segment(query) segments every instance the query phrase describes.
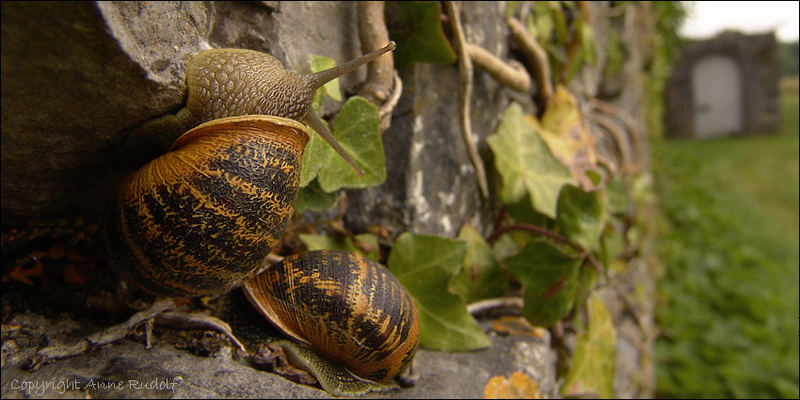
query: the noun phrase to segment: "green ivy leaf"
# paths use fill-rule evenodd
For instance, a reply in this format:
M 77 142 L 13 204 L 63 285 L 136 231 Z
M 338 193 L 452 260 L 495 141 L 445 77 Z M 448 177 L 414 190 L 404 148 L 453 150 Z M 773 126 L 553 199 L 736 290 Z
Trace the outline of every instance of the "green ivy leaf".
M 295 203 L 295 209 L 301 213 L 307 210 L 319 212 L 327 211 L 337 203 L 338 197 L 338 192 L 325 192 L 320 186 L 317 180 L 313 180 L 311 183 L 304 187 L 300 188 L 297 199 Z
M 486 139 L 495 156 L 495 164 L 502 178 L 501 200 L 505 203 L 513 203 L 522 199 L 526 194 L 530 196 L 533 208 L 552 218 L 556 218 L 556 210 L 558 195 L 562 186 L 575 183 L 570 173 L 559 161 L 554 158 L 550 150 L 536 132 L 532 117 L 524 115 L 518 103 L 512 103 L 505 112 L 496 132 Z
M 399 69 L 414 62 L 420 62 L 442 64 L 448 64 L 456 62 L 456 56 L 447 39 L 442 29 L 440 18 L 441 8 L 439 2 L 431 1 L 415 1 L 398 3 L 400 20 L 402 28 L 398 29 L 393 29 L 390 33 L 391 38 L 397 43 L 397 48 L 393 53 Z
M 467 303 L 489 298 L 498 297 L 504 294 L 508 286 L 509 274 L 506 270 L 501 269 L 490 246 L 474 228 L 465 224 L 459 232 L 458 239 L 467 242 L 467 251 L 462 264 L 463 268 L 449 283 L 450 291 L 457 294 Z
M 598 395 L 603 398 L 613 398 L 613 384 L 616 366 L 616 332 L 607 307 L 596 294 L 588 299 L 588 330 L 578 334 L 575 348 L 567 375 L 561 390 L 561 395 L 567 397 L 589 393 Z
M 336 78 L 326 83 L 319 89 L 315 95 L 315 103 L 317 102 L 316 96 L 319 95 L 319 105 L 321 105 L 323 95 L 326 94 L 338 102 L 342 101 L 339 79 Z M 334 59 L 324 56 L 311 54 L 309 57 L 310 71 L 313 73 L 318 72 L 332 68 L 336 66 L 336 63 Z M 316 110 L 320 109 L 318 105 L 315 109 Z
M 429 349 L 453 351 L 462 351 L 488 347 L 491 343 L 474 318 L 467 312 L 465 303 L 458 296 L 447 292 L 448 283 L 459 270 L 467 250 L 467 246 L 465 242 L 433 236 L 419 235 L 407 232 L 398 237 L 390 254 L 387 264 L 391 271 L 409 291 L 418 308 L 420 320 L 421 338 L 421 345 Z
M 357 240 L 372 249 L 368 253 L 357 247 L 351 238 L 344 236 L 316 235 L 317 234 L 299 234 L 300 239 L 305 243 L 309 251 L 329 249 L 336 250 L 341 250 L 360 254 L 379 262 L 379 251 L 377 237 L 373 234 L 365 233 L 354 236 Z
M 568 238 L 576 242 L 586 249 L 599 250 L 599 241 L 606 219 L 606 209 L 605 192 L 601 190 L 586 192 L 574 186 L 565 186 L 559 196 L 557 221 L 563 232 Z
M 332 132 L 339 143 L 365 173 L 364 177 L 359 177 L 352 167 L 318 136 L 315 131 L 312 135 L 303 155 L 303 168 L 301 172 L 301 186 L 318 177 L 320 186 L 326 192 L 333 192 L 341 188 L 365 188 L 383 183 L 386 178 L 385 158 L 379 127 L 378 109 L 362 97 L 355 96 L 348 99 L 339 112 Z
M 307 126 L 309 133 L 309 140 L 304 150 L 302 161 L 300 184 L 301 188 L 309 185 L 318 175 L 323 166 L 327 163 L 330 156 L 329 152 L 334 152 L 326 142 L 309 126 Z M 327 127 L 329 127 L 326 121 L 321 122 Z
M 542 241 L 528 243 L 520 253 L 505 260 L 505 265 L 525 288 L 523 315 L 534 325 L 547 327 L 565 316 L 573 306 L 579 268 L 583 259 L 568 255 L 549 243 Z

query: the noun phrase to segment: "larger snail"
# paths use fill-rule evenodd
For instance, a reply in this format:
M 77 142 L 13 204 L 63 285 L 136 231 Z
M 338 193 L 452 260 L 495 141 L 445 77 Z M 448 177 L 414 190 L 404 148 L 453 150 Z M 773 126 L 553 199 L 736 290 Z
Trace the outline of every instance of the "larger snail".
M 395 48 L 394 41 L 383 48 L 325 71 L 304 75 L 285 69 L 275 57 L 255 51 L 236 49 L 216 49 L 199 53 L 190 60 L 187 69 L 188 96 L 186 106 L 171 121 L 181 127 L 200 125 L 181 135 L 164 155 L 148 163 L 125 180 L 118 191 L 104 230 L 110 264 L 128 281 L 153 294 L 176 297 L 224 294 L 237 287 L 261 268 L 270 250 L 280 239 L 293 213 L 299 183 L 301 155 L 309 137 L 304 126 L 296 120 L 306 121 L 358 171 L 357 166 L 336 141 L 311 108 L 313 92 L 325 83 Z

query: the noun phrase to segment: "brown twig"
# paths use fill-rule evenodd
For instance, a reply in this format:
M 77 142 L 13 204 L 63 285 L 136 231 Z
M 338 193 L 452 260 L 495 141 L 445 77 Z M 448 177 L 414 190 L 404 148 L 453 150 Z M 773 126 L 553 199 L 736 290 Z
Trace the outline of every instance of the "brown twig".
M 389 36 L 384 17 L 384 1 L 366 1 L 357 3 L 357 18 L 362 52 L 366 53 L 379 48 L 389 41 Z M 367 65 L 367 78 L 358 93 L 379 108 L 390 97 L 395 80 L 393 56 L 389 54 L 380 57 Z M 389 128 L 391 111 L 390 112 L 381 115 L 380 130 L 382 132 Z
M 403 89 L 403 85 L 398 73 L 394 70 L 394 83 L 391 94 L 388 100 L 381 105 L 379 111 L 379 115 L 381 122 L 380 127 L 380 131 L 383 132 L 390 126 L 391 115 L 401 96 Z M 384 127 L 384 121 L 386 122 Z
M 609 133 L 613 139 L 620 153 L 621 158 L 620 163 L 626 171 L 631 162 L 631 145 L 622 128 L 617 125 L 612 118 L 606 116 L 600 113 L 590 113 L 589 116 L 593 122 L 605 131 Z
M 224 334 L 241 351 L 246 352 L 244 345 L 235 337 L 229 324 L 215 317 L 197 313 L 171 312 L 163 312 L 155 317 L 157 323 L 161 325 L 165 325 L 182 329 L 205 329 L 214 330 Z
M 37 370 L 40 366 L 58 359 L 73 357 L 83 353 L 93 346 L 99 346 L 111 343 L 122 339 L 128 335 L 133 329 L 137 325 L 145 321 L 155 318 L 158 314 L 176 308 L 173 299 L 161 298 L 144 310 L 136 313 L 123 323 L 115 325 L 98 332 L 89 335 L 83 338 L 79 342 L 69 345 L 62 345 L 58 344 L 49 346 L 38 351 L 27 363 L 27 369 L 32 371 Z
M 473 70 L 471 59 L 468 55 L 467 50 L 466 42 L 457 5 L 452 0 L 445 3 L 453 31 L 453 37 L 455 48 L 458 53 L 459 67 L 459 85 L 460 117 L 464 141 L 467 148 L 469 157 L 474 168 L 479 187 L 484 198 L 488 199 L 489 195 L 487 177 L 483 164 L 474 142 L 470 119 L 470 103 L 471 99 Z
M 508 22 L 512 36 L 519 45 L 531 65 L 531 67 L 534 71 L 534 76 L 539 92 L 539 105 L 542 110 L 546 109 L 547 102 L 554 92 L 549 64 L 547 54 L 544 50 L 529 33 L 524 25 L 520 21 L 515 18 L 508 18 Z
M 638 140 L 641 136 L 636 124 L 630 114 L 613 104 L 605 101 L 594 98 L 588 104 L 595 110 L 606 115 L 614 117 L 622 121 L 625 126 L 627 134 L 630 138 L 631 147 L 632 149 L 631 153 L 633 156 L 632 162 L 637 162 L 638 158 L 639 160 L 641 145 Z
M 495 79 L 502 84 L 516 91 L 523 92 L 527 92 L 531 86 L 530 77 L 524 67 L 520 64 L 513 60 L 506 62 L 501 59 L 482 47 L 471 43 L 466 43 L 467 52 L 474 63 L 479 67 L 485 70 Z
M 500 308 L 521 311 L 524 305 L 524 300 L 519 297 L 502 297 L 498 298 L 487 299 L 475 302 L 467 305 L 467 310 L 469 314 L 474 315 L 480 314 L 486 311 Z

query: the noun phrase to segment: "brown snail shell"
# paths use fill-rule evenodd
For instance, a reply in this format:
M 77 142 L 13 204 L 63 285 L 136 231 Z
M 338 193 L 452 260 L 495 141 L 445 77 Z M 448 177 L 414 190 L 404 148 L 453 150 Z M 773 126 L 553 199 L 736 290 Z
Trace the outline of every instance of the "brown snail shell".
M 298 190 L 302 152 L 309 139 L 305 126 L 292 119 L 263 115 L 245 115 L 214 120 L 204 123 L 185 133 L 175 141 L 168 152 L 152 161 L 131 175 L 120 187 L 115 199 L 112 214 L 106 219 L 105 240 L 110 263 L 129 281 L 154 294 L 169 296 L 195 296 L 223 294 L 233 289 L 263 266 L 270 249 L 279 241 L 293 213 Z
M 415 355 L 419 342 L 419 319 L 415 304 L 407 291 L 388 269 L 374 261 L 358 254 L 334 250 L 319 250 L 291 256 L 244 283 L 245 293 L 257 309 L 283 332 L 295 340 L 308 345 L 322 353 L 341 362 L 355 375 L 377 382 L 387 382 L 404 371 Z

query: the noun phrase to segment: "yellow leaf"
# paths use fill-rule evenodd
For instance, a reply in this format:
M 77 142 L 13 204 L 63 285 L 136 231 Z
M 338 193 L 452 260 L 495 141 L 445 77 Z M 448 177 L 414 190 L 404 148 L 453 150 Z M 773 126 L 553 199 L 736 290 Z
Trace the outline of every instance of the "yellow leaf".
M 508 379 L 503 376 L 495 376 L 490 379 L 485 388 L 484 398 L 488 399 L 541 399 L 541 393 L 537 382 L 533 380 L 526 374 L 516 370 Z
M 530 119 L 556 158 L 564 164 L 570 171 L 574 179 L 578 181 L 585 191 L 590 191 L 595 188 L 595 184 L 586 173 L 592 171 L 599 173 L 597 165 L 596 143 L 583 119 L 577 106 L 577 102 L 564 86 L 559 86 L 548 102 L 547 108 L 540 122 L 531 117 Z

